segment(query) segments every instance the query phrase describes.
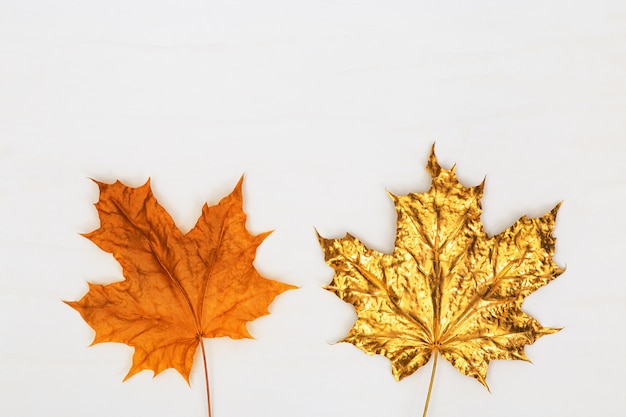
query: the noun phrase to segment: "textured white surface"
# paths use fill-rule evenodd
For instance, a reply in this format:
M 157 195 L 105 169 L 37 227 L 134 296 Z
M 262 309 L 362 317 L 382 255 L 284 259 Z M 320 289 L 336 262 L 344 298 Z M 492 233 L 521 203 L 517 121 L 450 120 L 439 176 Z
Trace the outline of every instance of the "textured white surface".
M 328 238 L 350 232 L 377 250 L 392 250 L 396 217 L 384 189 L 400 194 L 428 189 L 428 177 L 423 168 L 433 140 L 442 166 L 456 164 L 460 179 L 468 186 L 487 176 L 483 220 L 489 233 L 497 233 L 525 213 L 536 217 L 563 199 L 557 225 L 557 260 L 569 269 L 559 279 L 527 299 L 524 307 L 545 325 L 565 328 L 526 349 L 534 363 L 495 362 L 487 378 L 493 394 L 441 361 L 428 416 L 620 416 L 624 414 L 626 280 L 623 275 L 626 181 L 626 2 L 621 1 L 325 1 L 36 1 L 2 0 L 0 9 L 0 415 L 65 417 L 206 416 L 201 365 L 197 361 L 190 389 L 176 372 L 168 371 L 154 379 L 146 371 L 123 383 L 132 351 L 121 344 L 103 344 L 88 348 L 94 333 L 61 299 L 78 299 L 87 291 L 86 281 L 107 282 L 122 278 L 118 264 L 78 234 L 97 228 L 97 188 L 88 178 L 140 185 L 150 176 L 156 195 L 183 230 L 193 226 L 204 201 L 217 202 L 245 171 L 245 203 L 251 231 L 276 230 L 260 248 L 256 265 L 267 276 L 302 286 L 276 299 L 270 315 L 248 325 L 256 341 L 209 340 L 214 417 L 243 416 L 293 417 L 421 416 L 430 367 L 396 384 L 385 357 L 369 357 L 349 344 L 332 345 L 346 333 L 355 317 L 351 307 L 320 288 L 332 278 L 315 238 L 315 227 Z

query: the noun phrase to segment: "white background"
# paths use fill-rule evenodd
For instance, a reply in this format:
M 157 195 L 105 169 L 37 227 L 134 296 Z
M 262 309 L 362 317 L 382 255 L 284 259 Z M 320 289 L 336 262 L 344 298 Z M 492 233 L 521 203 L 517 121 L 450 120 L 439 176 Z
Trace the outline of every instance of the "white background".
M 562 200 L 556 229 L 558 261 L 568 272 L 528 298 L 523 307 L 547 326 L 565 328 L 526 349 L 533 363 L 496 361 L 490 367 L 488 379 L 492 392 L 440 361 L 429 416 L 621 416 L 625 414 L 626 282 L 624 275 L 626 219 L 626 4 L 623 0 L 427 1 L 290 0 L 118 1 L 46 1 L 0 0 L 0 415 L 73 417 L 206 416 L 201 358 L 197 355 L 190 387 L 171 369 L 155 378 L 146 370 L 123 383 L 133 352 L 126 345 L 107 343 L 88 348 L 94 333 L 62 299 L 77 300 L 87 291 L 87 280 L 104 283 L 123 278 L 115 260 L 78 234 L 97 229 L 97 187 L 88 178 L 139 186 L 150 176 L 156 196 L 184 231 L 192 228 L 204 202 L 217 203 L 245 172 L 244 197 L 250 231 L 276 230 L 259 249 L 256 265 L 264 275 L 302 287 L 279 297 L 271 307 L 272 314 L 248 324 L 256 340 L 208 340 L 214 417 L 267 416 L 340 417 L 421 416 L 431 365 L 396 383 L 386 357 L 368 356 L 349 344 L 333 344 L 345 335 L 355 319 L 353 309 L 322 288 L 332 277 L 316 240 L 315 227 L 323 236 L 338 237 L 349 231 L 377 250 L 392 251 L 396 216 L 385 189 L 397 194 L 427 190 L 430 180 L 423 168 L 433 141 L 442 166 L 456 165 L 462 183 L 474 186 L 486 176 L 483 220 L 489 233 L 498 233 L 525 213 L 537 217 Z

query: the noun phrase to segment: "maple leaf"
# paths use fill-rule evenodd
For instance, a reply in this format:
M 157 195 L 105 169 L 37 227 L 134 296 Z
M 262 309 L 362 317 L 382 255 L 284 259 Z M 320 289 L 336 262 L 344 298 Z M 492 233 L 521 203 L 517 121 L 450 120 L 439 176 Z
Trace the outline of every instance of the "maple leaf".
M 542 217 L 530 219 L 524 216 L 500 234 L 488 237 L 480 221 L 483 186 L 465 187 L 457 180 L 454 169 L 443 169 L 437 162 L 433 147 L 426 168 L 433 180 L 429 192 L 401 196 L 391 195 L 398 216 L 394 253 L 386 254 L 369 249 L 356 238 L 348 234 L 344 238 L 330 239 L 319 237 L 327 264 L 335 270 L 333 280 L 326 288 L 354 307 L 358 317 L 344 342 L 349 342 L 369 354 L 382 354 L 391 360 L 393 376 L 399 381 L 425 365 L 434 354 L 433 377 L 438 353 L 463 374 L 475 378 L 487 388 L 486 375 L 490 360 L 513 359 L 527 360 L 523 346 L 534 343 L 539 337 L 559 330 L 544 327 L 520 308 L 525 297 L 561 274 L 563 270 L 553 262 L 555 239 L 552 234 L 559 205 Z
M 118 181 L 113 184 L 98 183 L 100 196 L 96 206 L 100 219 L 100 228 L 84 235 L 103 250 L 112 254 L 122 267 L 125 280 L 105 285 L 89 283 L 89 292 L 78 302 L 68 302 L 96 332 L 93 344 L 104 342 L 120 342 L 134 347 L 133 363 L 124 380 L 143 370 L 153 370 L 155 375 L 170 367 L 176 369 L 188 383 L 195 352 L 200 343 L 204 355 L 203 338 L 227 336 L 234 339 L 251 338 L 246 328 L 247 322 L 269 313 L 268 306 L 279 293 L 296 287 L 262 277 L 253 266 L 257 248 L 270 232 L 252 236 L 245 228 L 246 216 L 242 208 L 242 177 L 232 193 L 222 199 L 218 205 L 210 207 L 205 204 L 195 227 L 184 235 L 153 195 L 149 183 L 136 188 L 128 187 Z

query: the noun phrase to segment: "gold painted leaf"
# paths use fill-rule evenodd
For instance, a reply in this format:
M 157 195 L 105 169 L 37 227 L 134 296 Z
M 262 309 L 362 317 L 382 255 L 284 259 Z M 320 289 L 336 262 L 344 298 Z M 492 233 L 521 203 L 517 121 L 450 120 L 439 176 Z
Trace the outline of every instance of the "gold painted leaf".
M 487 388 L 486 377 L 489 362 L 493 360 L 527 360 L 523 346 L 534 343 L 539 337 L 559 330 L 545 327 L 521 309 L 524 298 L 564 272 L 553 260 L 555 239 L 552 234 L 559 205 L 541 217 L 531 219 L 524 216 L 503 232 L 491 237 L 486 234 L 480 221 L 483 184 L 466 188 L 457 180 L 454 169 L 443 169 L 437 162 L 433 147 L 426 169 L 432 177 L 432 185 L 428 192 L 403 196 L 390 195 L 394 202 L 397 214 L 396 246 L 390 255 L 369 249 L 356 238 L 350 235 L 337 239 L 320 238 L 326 261 L 335 271 L 332 282 L 326 288 L 355 307 L 358 318 L 344 341 L 351 343 L 367 353 L 384 355 L 391 361 L 393 374 L 398 381 L 411 374 L 428 362 L 431 356 L 440 354 L 463 374 L 475 378 Z

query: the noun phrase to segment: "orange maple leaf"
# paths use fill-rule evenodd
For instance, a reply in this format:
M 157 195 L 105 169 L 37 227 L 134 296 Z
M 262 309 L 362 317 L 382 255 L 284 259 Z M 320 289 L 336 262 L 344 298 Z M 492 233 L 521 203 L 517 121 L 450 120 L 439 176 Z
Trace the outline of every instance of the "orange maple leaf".
M 89 292 L 78 302 L 65 302 L 78 311 L 84 319 L 96 332 L 93 344 L 104 342 L 120 342 L 134 347 L 133 363 L 124 380 L 143 370 L 153 370 L 155 375 L 170 367 L 176 369 L 188 382 L 195 351 L 200 343 L 204 354 L 203 338 L 228 336 L 234 339 L 251 338 L 246 328 L 247 322 L 269 313 L 268 306 L 278 294 L 296 287 L 262 277 L 253 266 L 256 249 L 271 232 L 253 236 L 245 228 L 246 216 L 242 208 L 242 178 L 231 194 L 222 199 L 218 205 L 210 207 L 205 204 L 198 222 L 192 230 L 183 234 L 163 207 L 158 204 L 150 189 L 149 181 L 141 187 L 131 188 L 118 181 L 113 184 L 97 183 L 100 189 L 100 199 L 96 204 L 101 224 L 97 230 L 84 235 L 103 250 L 112 254 L 122 267 L 125 280 L 105 285 L 89 283 Z

